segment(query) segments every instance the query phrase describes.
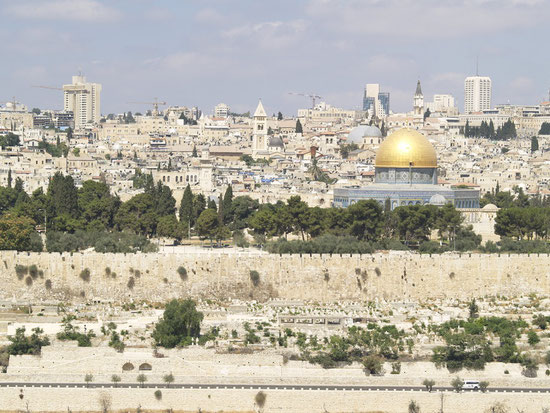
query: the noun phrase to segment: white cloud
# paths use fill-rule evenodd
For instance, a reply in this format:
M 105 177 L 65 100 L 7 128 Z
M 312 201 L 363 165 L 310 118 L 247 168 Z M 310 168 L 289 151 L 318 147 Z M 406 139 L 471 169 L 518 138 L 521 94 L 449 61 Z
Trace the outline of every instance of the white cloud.
M 243 38 L 264 48 L 278 48 L 287 47 L 298 42 L 300 36 L 307 30 L 308 24 L 305 20 L 299 19 L 287 22 L 279 21 L 271 21 L 252 24 L 246 24 L 229 29 L 222 32 L 222 37 L 228 39 L 241 39 Z
M 95 0 L 18 0 L 17 3 L 8 6 L 5 10 L 14 17 L 22 18 L 52 20 L 64 20 L 93 22 L 100 21 L 110 21 L 118 19 L 121 15 L 118 11 L 103 4 Z
M 195 16 L 195 20 L 204 23 L 220 23 L 226 20 L 225 16 L 216 10 L 212 8 L 206 8 L 198 11 Z
M 313 18 L 321 20 L 316 24 L 321 24 L 332 31 L 341 33 L 345 32 L 355 35 L 373 35 L 405 39 L 412 38 L 436 39 L 471 36 L 516 28 L 532 27 L 536 23 L 543 22 L 550 9 L 550 5 L 540 0 L 429 0 L 421 1 L 401 0 L 310 0 L 306 8 L 306 13 Z
M 414 72 L 417 67 L 415 60 L 409 57 L 386 55 L 388 54 L 379 54 L 371 57 L 367 64 L 367 69 L 369 70 L 369 74 L 403 73 L 404 69 L 408 72 Z

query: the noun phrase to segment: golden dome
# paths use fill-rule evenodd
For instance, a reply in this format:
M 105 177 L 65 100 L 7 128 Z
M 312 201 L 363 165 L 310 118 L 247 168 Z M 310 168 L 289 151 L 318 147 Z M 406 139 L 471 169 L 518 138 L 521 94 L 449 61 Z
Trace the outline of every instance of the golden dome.
M 412 129 L 402 128 L 393 133 L 382 142 L 377 152 L 375 162 L 375 167 L 404 168 L 411 166 L 414 168 L 437 168 L 437 158 L 435 150 L 431 143 L 420 133 Z

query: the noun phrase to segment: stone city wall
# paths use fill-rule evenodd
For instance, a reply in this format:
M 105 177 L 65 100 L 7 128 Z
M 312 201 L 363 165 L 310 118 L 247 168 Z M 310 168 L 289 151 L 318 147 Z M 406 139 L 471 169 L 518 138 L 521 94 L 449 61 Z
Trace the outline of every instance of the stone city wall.
M 186 412 L 265 412 L 303 413 L 324 412 L 341 413 L 339 412 L 400 413 L 407 412 L 410 401 L 414 399 L 419 405 L 422 412 L 439 412 L 443 403 L 443 411 L 457 413 L 485 412 L 497 402 L 504 403 L 507 408 L 526 413 L 540 413 L 543 407 L 549 407 L 548 393 L 489 393 L 469 392 L 457 393 L 445 392 L 442 400 L 439 392 L 379 391 L 339 391 L 309 390 L 301 391 L 265 390 L 266 398 L 264 409 L 259 410 L 253 401 L 259 390 L 191 389 L 162 389 L 161 401 L 156 399 L 152 388 L 138 389 L 111 388 L 107 389 L 82 388 L 78 389 L 64 388 L 0 388 L 0 413 L 12 413 L 29 411 L 40 412 L 136 412 L 139 406 L 141 412 L 165 412 L 172 408 L 175 413 Z
M 80 253 L 20 253 L 3 250 L 0 254 L 0 300 L 60 301 L 95 300 L 125 302 L 136 300 L 163 301 L 173 297 L 198 297 L 216 299 L 251 299 L 265 301 L 271 298 L 309 300 L 328 302 L 347 300 L 361 301 L 378 299 L 393 300 L 420 300 L 428 298 L 452 298 L 467 299 L 472 297 L 501 295 L 508 297 L 531 293 L 550 294 L 550 255 L 447 254 L 441 255 L 422 255 L 406 252 L 379 253 L 370 255 L 276 255 L 253 253 L 208 253 L 102 254 L 92 252 Z M 19 279 L 15 269 L 16 265 L 35 266 L 44 273 Z M 260 285 L 253 286 L 250 274 L 252 270 L 259 271 Z M 187 273 L 182 276 L 177 272 L 181 266 Z

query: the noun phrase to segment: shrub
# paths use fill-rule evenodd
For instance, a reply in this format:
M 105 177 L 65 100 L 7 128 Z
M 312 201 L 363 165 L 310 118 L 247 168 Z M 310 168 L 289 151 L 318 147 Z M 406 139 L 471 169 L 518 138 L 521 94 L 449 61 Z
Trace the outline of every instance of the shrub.
M 162 394 L 161 390 L 156 390 L 154 393 L 154 395 L 156 399 L 157 400 L 161 400 L 162 398 Z
M 105 274 L 106 276 L 110 276 L 111 274 L 111 268 L 109 267 L 105 267 Z
M 398 360 L 397 362 L 392 363 L 392 369 L 391 374 L 400 374 L 401 370 L 401 364 Z
M 25 280 L 25 282 L 28 287 L 32 286 L 33 282 L 33 278 L 31 276 L 27 276 Z
M 367 372 L 370 374 L 381 374 L 383 365 L 383 361 L 380 357 L 372 355 L 368 355 L 362 359 L 362 363 L 365 370 Z
M 45 287 L 47 290 L 51 290 L 52 286 L 52 281 L 49 279 L 45 281 Z
M 33 280 L 37 278 L 38 276 L 38 267 L 34 264 L 30 266 L 29 267 L 29 274 L 33 279 Z
M 532 346 L 534 346 L 541 341 L 540 340 L 540 339 L 536 332 L 531 330 L 532 331 L 529 331 L 527 335 L 528 337 L 528 344 Z
M 255 396 L 254 400 L 255 400 L 256 405 L 260 408 L 262 408 L 264 407 L 266 402 L 267 396 L 263 391 L 259 391 Z
M 23 280 L 26 274 L 27 276 L 28 272 L 28 267 L 23 265 L 17 264 L 15 267 L 15 271 L 18 279 L 21 280 Z
M 260 274 L 255 270 L 251 270 L 250 273 L 250 279 L 254 287 L 257 287 L 260 283 Z
M 375 270 L 375 272 L 377 276 L 381 276 L 381 271 L 379 267 L 376 267 Z
M 420 413 L 420 407 L 418 403 L 416 401 L 412 400 L 411 400 L 408 406 L 408 413 Z
M 179 266 L 177 270 L 178 274 L 179 274 L 180 278 L 182 281 L 186 281 L 188 277 L 188 275 L 187 271 L 183 266 Z
M 130 277 L 127 284 L 127 287 L 131 290 L 133 289 L 135 285 L 135 281 L 134 277 Z
M 91 273 L 89 269 L 87 267 L 80 272 L 80 278 L 85 282 L 89 282 L 91 277 Z

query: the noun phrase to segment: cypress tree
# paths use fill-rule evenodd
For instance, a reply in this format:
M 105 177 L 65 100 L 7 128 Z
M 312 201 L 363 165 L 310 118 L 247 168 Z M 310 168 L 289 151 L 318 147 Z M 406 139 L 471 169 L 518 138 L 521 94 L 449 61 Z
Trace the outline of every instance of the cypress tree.
M 198 157 L 196 145 L 194 145 L 192 153 L 192 157 L 196 157 L 194 158 Z
M 179 218 L 181 223 L 185 222 L 192 226 L 194 225 L 195 221 L 193 205 L 193 196 L 192 191 L 189 184 L 188 184 L 184 191 L 179 211 Z
M 226 223 L 230 221 L 231 220 L 232 212 L 231 214 L 232 208 L 232 203 L 233 197 L 232 186 L 230 185 L 226 188 L 225 195 L 224 194 L 223 203 L 224 219 Z
M 303 133 L 303 128 L 301 123 L 299 119 L 298 119 L 296 123 L 296 133 Z
M 7 184 L 8 188 L 11 188 L 12 186 L 12 174 L 11 169 L 9 169 L 8 174 L 7 180 Z

